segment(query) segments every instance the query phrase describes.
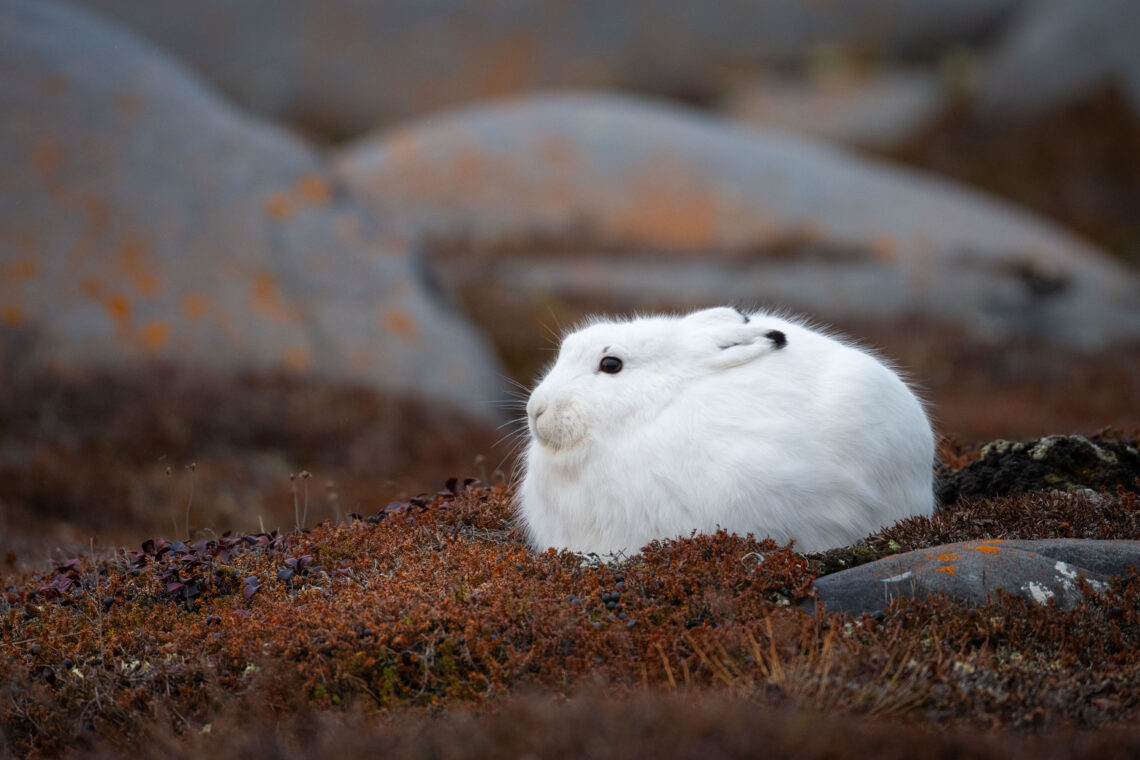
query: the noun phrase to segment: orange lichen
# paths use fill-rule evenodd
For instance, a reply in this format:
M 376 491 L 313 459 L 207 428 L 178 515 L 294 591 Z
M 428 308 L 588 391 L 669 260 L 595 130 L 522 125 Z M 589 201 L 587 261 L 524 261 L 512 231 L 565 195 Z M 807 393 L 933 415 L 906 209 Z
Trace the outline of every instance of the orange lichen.
M 693 177 L 691 170 L 663 159 L 652 168 L 629 178 L 630 191 L 625 196 L 623 205 L 613 210 L 603 222 L 609 233 L 633 242 L 676 248 L 706 248 L 716 243 L 722 216 L 718 198 L 708 187 Z
M 131 316 L 131 307 L 130 303 L 126 297 L 120 294 L 111 294 L 105 301 L 105 306 L 112 319 L 121 324 L 129 321 Z
M 0 324 L 7 326 L 19 326 L 23 321 L 23 313 L 20 307 L 15 305 L 5 305 L 0 308 Z
M 960 560 L 960 557 L 955 553 L 944 553 L 938 555 L 939 561 L 946 562 Z
M 271 273 L 260 273 L 254 277 L 250 293 L 251 307 L 259 314 L 266 318 L 276 321 L 284 321 L 290 319 L 290 311 L 287 305 L 280 296 L 276 278 Z
M 124 243 L 119 252 L 118 261 L 119 265 L 133 284 L 139 294 L 147 298 L 153 298 L 159 293 L 160 281 L 158 274 L 149 266 L 146 249 L 141 241 L 137 239 L 132 239 Z
M 405 311 L 393 308 L 385 310 L 382 315 L 381 320 L 383 327 L 387 330 L 405 339 L 414 339 L 418 337 L 418 328 L 412 316 Z
M 52 138 L 44 138 L 31 147 L 30 162 L 33 168 L 44 176 L 54 175 L 66 158 L 66 151 L 64 147 L 59 141 Z
M 292 203 L 286 195 L 282 193 L 274 193 L 266 198 L 263 204 L 263 209 L 266 216 L 271 219 L 279 221 L 290 218 L 294 212 L 294 208 Z
M 480 146 L 474 144 L 456 149 L 450 164 L 450 182 L 452 191 L 465 198 L 478 198 L 490 183 L 501 181 L 501 176 L 494 170 L 495 162 Z
M 209 297 L 203 293 L 191 293 L 186 295 L 182 299 L 182 313 L 186 316 L 192 319 L 199 319 L 206 315 L 209 309 L 210 303 Z
M 386 136 L 384 143 L 385 152 L 398 164 L 406 164 L 409 170 L 422 160 L 422 148 L 420 136 L 416 130 L 405 128 L 397 128 Z
M 38 275 L 39 269 L 39 264 L 35 259 L 29 258 L 20 258 L 0 265 L 0 274 L 4 279 L 11 280 L 18 280 L 34 278 Z
M 882 235 L 872 239 L 870 248 L 873 258 L 878 261 L 885 263 L 897 261 L 899 245 L 897 240 L 894 236 L 886 235 Z
M 956 569 L 954 565 L 949 565 L 944 567 L 935 569 L 934 573 L 935 572 L 950 575 L 956 575 Z
M 163 322 L 153 321 L 144 325 L 140 333 L 140 338 L 144 347 L 149 350 L 157 350 L 167 343 L 170 333 L 170 329 L 169 325 Z
M 332 193 L 330 184 L 326 178 L 316 175 L 306 175 L 298 180 L 296 187 L 298 195 L 303 199 L 311 203 L 320 204 L 325 204 L 330 201 Z
M 976 551 L 986 553 L 998 553 L 1002 550 L 998 547 L 992 546 L 986 546 L 985 545 L 981 546 L 973 547 L 973 550 Z
M 286 367 L 293 371 L 304 371 L 309 369 L 312 365 L 312 356 L 310 351 L 303 347 L 292 347 L 286 351 L 285 358 L 285 363 Z

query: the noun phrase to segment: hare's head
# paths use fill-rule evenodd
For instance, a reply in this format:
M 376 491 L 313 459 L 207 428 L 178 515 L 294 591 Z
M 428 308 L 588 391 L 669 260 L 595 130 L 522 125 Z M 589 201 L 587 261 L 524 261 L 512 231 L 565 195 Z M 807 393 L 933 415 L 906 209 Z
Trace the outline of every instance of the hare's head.
M 729 371 L 785 347 L 786 335 L 732 308 L 714 308 L 681 317 L 640 318 L 622 322 L 596 320 L 564 338 L 556 361 L 531 394 L 527 407 L 529 429 L 534 440 L 551 452 L 568 451 L 588 441 L 621 437 L 626 430 L 645 423 L 678 398 L 694 380 Z

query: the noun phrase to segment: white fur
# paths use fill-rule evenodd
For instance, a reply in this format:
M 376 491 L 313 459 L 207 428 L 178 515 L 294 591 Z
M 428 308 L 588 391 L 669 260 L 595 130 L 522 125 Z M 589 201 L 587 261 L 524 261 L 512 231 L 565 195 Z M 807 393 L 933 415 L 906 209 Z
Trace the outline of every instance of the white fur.
M 565 337 L 556 362 L 532 393 L 527 406 L 530 437 L 518 499 L 519 515 L 532 545 L 603 554 L 636 552 L 650 541 L 718 530 L 795 542 L 801 552 L 845 545 L 908 516 L 932 514 L 934 439 L 924 408 L 900 377 L 870 354 L 793 321 L 763 312 L 745 314 L 719 307 L 683 316 L 643 317 L 624 322 L 597 321 Z M 624 366 L 616 375 L 598 370 L 604 356 L 620 357 Z M 774 329 L 787 336 L 784 347 L 765 335 Z

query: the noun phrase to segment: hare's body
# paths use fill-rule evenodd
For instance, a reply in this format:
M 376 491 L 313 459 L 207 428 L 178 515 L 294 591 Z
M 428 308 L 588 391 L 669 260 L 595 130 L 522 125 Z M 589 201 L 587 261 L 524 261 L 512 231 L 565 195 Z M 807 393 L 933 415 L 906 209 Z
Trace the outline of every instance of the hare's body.
M 683 317 L 644 318 L 622 323 L 599 322 L 567 337 L 553 368 L 534 391 L 528 406 L 531 435 L 519 497 L 519 513 L 533 545 L 600 553 L 635 552 L 652 540 L 723 530 L 795 542 L 799 551 L 815 551 L 850 543 L 901 518 L 933 512 L 933 436 L 924 409 L 903 381 L 873 356 L 799 324 L 775 316 L 714 309 Z

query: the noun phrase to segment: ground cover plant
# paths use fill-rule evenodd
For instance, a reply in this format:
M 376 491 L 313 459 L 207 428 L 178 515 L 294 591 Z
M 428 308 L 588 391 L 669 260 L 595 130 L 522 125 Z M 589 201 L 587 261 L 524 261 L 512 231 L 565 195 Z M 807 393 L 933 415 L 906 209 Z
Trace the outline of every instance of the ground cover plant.
M 641 554 L 610 564 L 570 553 L 534 553 L 513 529 L 510 492 L 506 484 L 448 481 L 442 490 L 301 531 L 154 540 L 112 554 L 61 558 L 49 571 L 7 575 L 1 604 L 0 721 L 6 751 L 17 755 L 54 755 L 69 749 L 113 753 L 129 749 L 143 756 L 241 749 L 255 756 L 303 755 L 321 747 L 363 752 L 364 736 L 404 748 L 402 756 L 479 756 L 461 726 L 479 726 L 503 744 L 546 754 L 579 755 L 583 746 L 564 727 L 540 740 L 510 727 L 600 721 L 602 737 L 631 740 L 670 714 L 717 737 L 714 743 L 729 754 L 761 740 L 792 751 L 797 737 L 820 734 L 816 756 L 846 756 L 873 739 L 904 736 L 910 744 L 999 755 L 1058 743 L 1032 744 L 1061 731 L 1063 747 L 1104 756 L 1105 736 L 1134 748 L 1140 739 L 1132 727 L 1140 713 L 1140 577 L 1121 578 L 1106 593 L 1066 612 L 1014 597 L 969 609 L 949 600 L 897 603 L 879 617 L 850 618 L 821 614 L 813 606 L 812 580 L 825 567 L 791 548 L 733 535 L 695 536 L 648 546 Z M 931 518 L 914 518 L 869 537 L 861 544 L 869 553 L 903 550 L 969 538 L 1140 538 L 1140 490 L 1135 480 L 1099 492 L 1040 489 L 1000 497 L 964 496 Z M 944 450 L 945 478 L 982 461 L 984 452 Z M 850 744 L 848 754 L 827 754 L 853 731 L 862 740 Z M 720 723 L 700 704 L 724 704 Z M 978 734 L 978 729 L 1014 728 L 1015 735 Z M 1136 446 L 1126 435 L 1112 445 Z

